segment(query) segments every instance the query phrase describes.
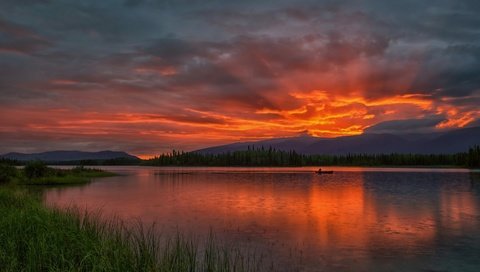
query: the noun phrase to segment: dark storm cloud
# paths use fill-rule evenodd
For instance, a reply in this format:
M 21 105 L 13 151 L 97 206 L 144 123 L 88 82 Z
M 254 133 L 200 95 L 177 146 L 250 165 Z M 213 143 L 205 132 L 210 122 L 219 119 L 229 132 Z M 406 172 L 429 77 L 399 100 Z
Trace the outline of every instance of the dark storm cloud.
M 163 62 L 170 65 L 177 65 L 182 64 L 188 61 L 194 57 L 208 57 L 208 51 L 211 46 L 207 43 L 197 43 L 171 37 L 159 39 L 153 42 L 146 47 L 139 49 L 142 53 L 157 57 Z
M 288 128 L 294 117 L 315 118 L 327 123 L 331 120 L 317 115 L 327 112 L 333 116 L 348 116 L 344 109 L 363 113 L 371 123 L 361 124 L 371 130 L 394 130 L 412 126 L 414 130 L 428 130 L 442 124 L 462 125 L 477 123 L 480 87 L 480 2 L 475 0 L 399 1 L 337 1 L 289 0 L 267 1 L 191 1 L 121 0 L 89 1 L 21 1 L 5 0 L 0 2 L 0 103 L 7 115 L 10 108 L 35 108 L 39 111 L 55 108 L 102 112 L 106 114 L 121 111 L 165 117 L 171 122 L 228 125 L 225 117 L 263 121 L 267 118 L 288 118 L 271 122 Z M 339 97 L 361 97 L 347 105 L 311 105 L 321 100 L 307 95 L 317 90 L 333 101 Z M 403 105 L 393 110 L 379 104 L 386 100 L 410 99 L 412 94 L 420 99 L 421 110 Z M 445 119 L 429 118 L 419 122 L 414 114 L 425 116 L 439 115 Z M 211 112 L 209 116 L 201 116 L 183 109 Z M 461 119 L 462 112 L 469 117 L 457 122 L 451 118 Z M 8 141 L 8 136 L 1 136 L 2 141 Z M 337 125 L 347 121 L 338 119 Z M 295 113 L 285 117 L 289 110 Z M 395 112 L 387 116 L 384 112 Z
M 478 120 L 475 120 L 468 124 L 469 127 L 480 127 L 480 119 L 476 119 Z
M 296 69 L 333 69 L 359 57 L 388 57 L 393 62 L 404 57 L 401 50 L 410 48 L 396 48 L 389 45 L 393 42 L 416 40 L 424 51 L 427 46 L 431 56 L 425 56 L 422 65 L 425 72 L 418 75 L 410 88 L 428 92 L 440 88 L 447 92 L 456 86 L 451 95 L 460 93 L 468 94 L 477 83 L 472 81 L 479 64 L 477 48 L 472 42 L 478 42 L 477 18 L 471 12 L 476 6 L 469 1 L 439 1 L 438 6 L 411 2 L 393 7 L 381 1 L 371 1 L 365 4 L 327 1 L 322 2 L 306 1 L 304 6 L 285 1 L 276 6 L 268 2 L 255 5 L 228 4 L 221 1 L 207 1 L 204 6 L 195 3 L 187 6 L 186 2 L 148 1 L 127 1 L 123 3 L 116 1 L 105 1 L 100 4 L 73 4 L 67 1 L 57 1 L 53 3 L 35 4 L 31 11 L 26 7 L 15 7 L 19 14 L 32 15 L 34 9 L 46 13 L 24 19 L 26 24 L 30 21 L 38 22 L 50 30 L 44 31 L 59 41 L 52 55 L 79 50 L 78 56 L 71 56 L 83 70 L 82 65 L 97 66 L 102 63 L 86 63 L 89 58 L 81 55 L 87 48 L 91 58 L 104 54 L 127 53 L 140 48 L 139 52 L 158 57 L 160 63 L 173 66 L 186 66 L 193 61 L 216 62 L 220 53 L 233 53 L 236 61 L 247 60 L 245 64 L 255 70 L 255 76 L 281 74 Z M 215 26 L 218 21 L 229 23 L 236 21 L 253 25 L 234 36 L 218 31 L 219 37 L 201 36 L 202 32 L 209 33 L 208 29 L 194 30 L 195 23 L 200 27 Z M 289 23 L 292 19 L 312 22 L 309 28 L 297 33 L 281 33 L 282 28 L 290 29 Z M 31 41 L 28 46 L 19 44 L 17 50 L 33 50 L 40 47 Z M 175 30 L 186 28 L 187 24 L 198 34 L 189 36 Z M 259 55 L 275 64 L 267 69 L 256 59 Z M 307 38 L 320 43 L 307 48 L 303 47 Z M 461 37 L 451 37 L 449 31 L 460 33 Z M 455 45 L 460 38 L 471 41 Z M 186 14 L 198 17 L 190 17 L 182 24 Z M 60 36 L 72 39 L 71 43 L 60 38 Z M 274 25 L 260 20 L 274 20 Z M 161 7 L 165 9 L 149 10 L 153 7 Z M 169 20 L 161 18 L 165 12 Z M 463 20 L 453 20 L 459 15 Z M 14 15 L 18 21 L 23 18 Z M 211 84 L 222 83 L 214 80 Z M 135 9 L 127 8 L 133 4 Z M 205 84 L 211 83 L 206 79 Z M 50 17 L 45 14 L 51 12 Z M 446 30 L 441 32 L 437 28 Z
M 387 121 L 376 124 L 370 127 L 365 130 L 366 133 L 424 133 L 431 132 L 435 131 L 437 125 L 446 120 L 444 116 L 431 116 L 420 119 L 415 119 L 395 120 Z
M 49 46 L 50 42 L 44 38 L 39 35 L 29 28 L 13 23 L 7 21 L 0 18 L 0 52 L 2 51 L 7 53 L 9 52 L 29 55 Z

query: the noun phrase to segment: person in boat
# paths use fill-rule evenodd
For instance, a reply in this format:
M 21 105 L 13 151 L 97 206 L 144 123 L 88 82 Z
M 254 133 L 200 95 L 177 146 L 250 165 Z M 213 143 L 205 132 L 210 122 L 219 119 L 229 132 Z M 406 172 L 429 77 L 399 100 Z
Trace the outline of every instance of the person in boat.
M 316 172 L 316 173 L 321 174 L 331 174 L 334 172 L 332 171 L 322 171 L 322 170 L 320 167 Z

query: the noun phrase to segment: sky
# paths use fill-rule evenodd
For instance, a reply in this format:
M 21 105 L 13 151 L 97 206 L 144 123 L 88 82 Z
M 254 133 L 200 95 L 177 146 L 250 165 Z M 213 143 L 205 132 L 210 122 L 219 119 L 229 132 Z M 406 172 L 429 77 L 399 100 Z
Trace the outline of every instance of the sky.
M 115 0 L 92 1 L 42 0 L 1 0 L 0 5 L 0 152 L 38 152 L 50 150 L 120 150 L 146 157 L 176 149 L 188 151 L 219 144 L 307 134 L 319 137 L 333 137 L 366 133 L 424 133 L 480 125 L 480 0 L 395 1 L 373 0 L 308 1 L 304 0 L 249 1 Z

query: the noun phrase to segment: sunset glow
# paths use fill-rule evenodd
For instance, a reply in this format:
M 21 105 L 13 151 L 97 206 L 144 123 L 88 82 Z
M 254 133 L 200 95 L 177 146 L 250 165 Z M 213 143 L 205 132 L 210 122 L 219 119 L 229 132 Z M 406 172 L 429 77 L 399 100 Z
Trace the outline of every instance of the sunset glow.
M 51 3 L 16 5 L 6 1 L 0 7 L 0 104 L 0 152 L 33 152 L 59 149 L 102 150 L 123 150 L 145 158 L 174 149 L 187 151 L 225 143 L 309 134 L 318 137 L 334 137 L 376 132 L 376 125 L 395 119 L 407 124 L 413 120 L 433 120 L 420 129 L 434 131 L 479 125 L 480 85 L 476 73 L 480 67 L 475 26 L 456 23 L 452 14 L 462 14 L 464 19 L 471 15 L 468 4 L 449 6 L 451 14 L 419 3 L 385 14 L 385 5 L 380 1 L 374 5 L 311 3 L 297 5 L 289 1 L 283 1 L 277 5 L 263 3 L 253 7 L 247 4 L 221 2 L 174 4 L 128 1 L 94 5 Z M 445 25 L 449 26 L 449 32 L 436 31 Z M 90 11 L 85 19 L 81 13 L 85 10 Z M 52 19 L 45 20 L 45 13 Z

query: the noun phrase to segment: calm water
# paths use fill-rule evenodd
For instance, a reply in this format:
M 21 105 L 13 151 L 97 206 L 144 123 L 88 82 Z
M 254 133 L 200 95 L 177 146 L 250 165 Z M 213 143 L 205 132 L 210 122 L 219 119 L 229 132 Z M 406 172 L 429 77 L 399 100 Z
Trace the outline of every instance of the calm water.
M 123 176 L 102 179 L 85 186 L 49 189 L 45 195 L 46 202 L 51 205 L 65 206 L 74 205 L 91 209 L 101 209 L 104 213 L 117 215 L 127 220 L 138 219 L 146 223 L 156 222 L 163 233 L 173 233 L 177 230 L 200 237 L 206 235 L 211 228 L 222 241 L 263 253 L 275 266 L 275 270 L 297 271 L 480 271 L 480 174 L 458 169 L 427 169 L 329 168 L 337 171 L 332 175 L 314 175 L 311 168 L 169 168 L 105 167 Z

